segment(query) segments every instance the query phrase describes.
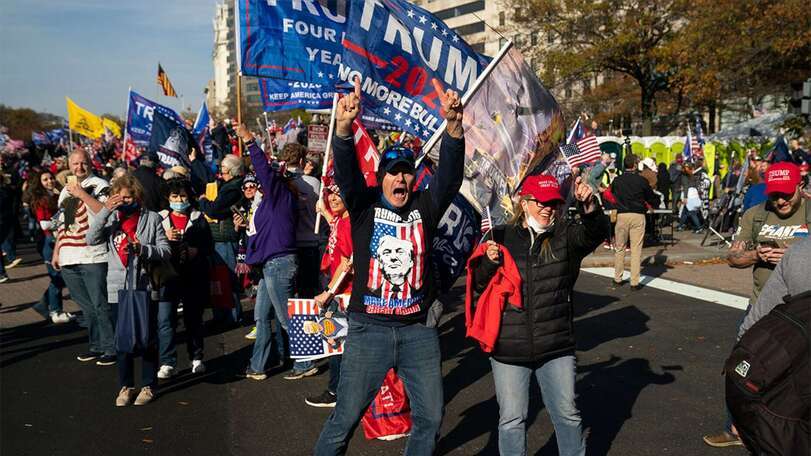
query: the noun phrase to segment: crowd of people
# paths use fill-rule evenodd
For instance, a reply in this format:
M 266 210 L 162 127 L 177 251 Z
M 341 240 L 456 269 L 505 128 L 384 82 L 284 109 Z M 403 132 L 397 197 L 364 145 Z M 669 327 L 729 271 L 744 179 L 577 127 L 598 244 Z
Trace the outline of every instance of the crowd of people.
M 88 343 L 77 361 L 117 367 L 119 380 L 115 406 L 146 405 L 157 397 L 159 380 L 172 378 L 186 367 L 178 365 L 178 319 L 181 312 L 191 374 L 205 373 L 204 338 L 210 326 L 230 327 L 248 320 L 255 326 L 244 336 L 255 341 L 244 377 L 261 382 L 273 366 L 289 366 L 285 379 L 295 380 L 319 373 L 313 361 L 291 361 L 287 302 L 293 297 L 314 299 L 323 311 L 349 318 L 344 355 L 329 357 L 329 383 L 326 391 L 305 398 L 308 405 L 334 408 L 313 450 L 319 455 L 343 454 L 352 432 L 391 368 L 396 370 L 408 390 L 413 423 L 405 454 L 432 454 L 443 415 L 443 392 L 439 341 L 431 309 L 438 292 L 429 253 L 438 223 L 462 184 L 464 141 L 461 104 L 455 91 L 440 97 L 447 121 L 433 183 L 426 191 L 415 191 L 415 152 L 399 143 L 381 150 L 376 187 L 367 187 L 356 158 L 351 126 L 361 107 L 359 87 L 338 102 L 334 142 L 334 177 L 319 175 L 322 157 L 311 155 L 300 141 L 277 146 L 240 124 L 235 130 L 224 124 L 215 128 L 216 170 L 193 148 L 189 166 L 164 168 L 146 152 L 133 164 L 121 160 L 120 144 L 103 142 L 2 155 L 3 181 L 0 191 L 0 231 L 5 260 L 0 262 L 0 283 L 8 279 L 5 270 L 20 264 L 14 248 L 23 224 L 47 266 L 50 283 L 34 309 L 55 324 L 76 323 L 87 329 Z M 754 267 L 752 303 L 740 330 L 741 335 L 788 294 L 803 290 L 800 271 L 807 267 L 807 243 L 788 249 L 811 219 L 807 154 L 792 143 L 793 161 L 771 164 L 750 153 L 745 167 L 733 162 L 729 173 L 711 180 L 700 155 L 666 164 L 626 154 L 618 172 L 615 157 L 605 153 L 595 165 L 575 171 L 570 191 L 563 191 L 554 176 L 528 176 L 518 193 L 512 220 L 489 231 L 468 260 L 466 304 L 468 333 L 490 358 L 499 410 L 498 444 L 501 454 L 525 454 L 530 377 L 535 376 L 556 432 L 560 455 L 585 455 L 586 441 L 575 399 L 576 367 L 572 293 L 582 259 L 603 243 L 616 252 L 614 286 L 623 286 L 626 250 L 631 251 L 630 288 L 640 289 L 641 250 L 646 236 L 655 236 L 653 209 L 666 209 L 678 217 L 680 228 L 700 232 L 727 215 L 717 231 L 737 231 L 728 259 L 732 268 Z M 724 433 L 704 438 L 712 447 L 741 444 L 731 418 Z M 82 311 L 77 315 L 64 311 L 62 299 L 65 287 Z M 241 302 L 246 296 L 255 300 L 252 317 L 244 315 Z M 141 358 L 141 383 L 134 379 L 134 363 Z M 334 299 L 340 295 L 349 297 L 346 310 Z M 211 306 L 213 319 L 206 324 L 203 312 Z M 317 232 L 317 216 L 326 221 Z M 240 141 L 246 153 L 236 154 Z

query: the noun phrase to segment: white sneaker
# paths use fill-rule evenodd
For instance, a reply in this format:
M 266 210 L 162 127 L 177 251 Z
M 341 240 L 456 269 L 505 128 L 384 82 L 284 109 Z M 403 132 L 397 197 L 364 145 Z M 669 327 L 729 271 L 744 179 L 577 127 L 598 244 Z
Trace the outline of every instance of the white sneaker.
M 50 317 L 51 321 L 55 324 L 63 324 L 71 322 L 73 319 L 71 315 L 65 312 L 51 312 Z
M 20 258 L 16 258 L 16 259 L 12 261 L 7 265 L 4 267 L 7 269 L 11 269 L 15 267 L 21 263 L 22 259 Z
M 191 370 L 193 374 L 202 373 L 206 372 L 206 368 L 202 360 L 193 360 Z
M 255 340 L 256 338 L 257 330 L 256 326 L 254 326 L 249 333 L 244 336 L 247 339 L 251 340 Z
M 159 370 L 157 375 L 159 379 L 168 379 L 175 375 L 175 368 L 171 366 L 167 365 L 162 365 Z

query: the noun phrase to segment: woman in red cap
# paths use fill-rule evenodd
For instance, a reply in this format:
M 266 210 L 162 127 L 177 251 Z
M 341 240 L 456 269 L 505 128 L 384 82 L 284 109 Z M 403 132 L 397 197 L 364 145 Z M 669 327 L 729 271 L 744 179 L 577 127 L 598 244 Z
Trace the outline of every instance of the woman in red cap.
M 591 187 L 578 178 L 574 190 L 581 223 L 572 222 L 563 217 L 560 208 L 564 200 L 555 177 L 540 175 L 528 177 L 522 186 L 514 217 L 505 225 L 494 228 L 491 240 L 480 246 L 469 264 L 472 277 L 472 287 L 480 295 L 475 312 L 486 312 L 485 306 L 503 306 L 503 312 L 487 312 L 499 321 L 485 321 L 485 333 L 497 332 L 492 345 L 481 344 L 489 352 L 499 409 L 499 450 L 501 455 L 526 455 L 526 438 L 525 425 L 528 407 L 530 378 L 535 375 L 540 386 L 544 403 L 554 425 L 560 456 L 585 455 L 585 444 L 579 411 L 575 403 L 575 341 L 573 333 L 572 290 L 578 275 L 581 260 L 596 248 L 609 234 L 609 221 L 594 198 Z M 516 285 L 513 293 L 505 298 L 497 293 L 488 293 L 488 289 L 498 285 L 499 277 Z M 480 299 L 491 295 L 495 299 Z

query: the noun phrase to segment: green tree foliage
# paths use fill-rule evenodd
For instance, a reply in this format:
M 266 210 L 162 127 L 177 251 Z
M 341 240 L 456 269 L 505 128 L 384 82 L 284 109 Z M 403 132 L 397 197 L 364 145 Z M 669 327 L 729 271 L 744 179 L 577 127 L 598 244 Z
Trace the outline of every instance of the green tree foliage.
M 62 127 L 64 120 L 63 118 L 52 114 L 37 112 L 28 108 L 14 108 L 0 104 L 0 124 L 8 128 L 8 135 L 13 139 L 18 139 L 26 141 L 31 141 L 31 132 L 38 131 L 42 131 Z

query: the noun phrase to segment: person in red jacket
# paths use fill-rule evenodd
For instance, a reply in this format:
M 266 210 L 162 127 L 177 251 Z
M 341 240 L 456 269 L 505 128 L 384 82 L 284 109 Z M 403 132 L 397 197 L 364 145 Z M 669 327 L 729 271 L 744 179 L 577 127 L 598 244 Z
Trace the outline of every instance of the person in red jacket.
M 574 339 L 572 293 L 582 259 L 597 247 L 608 234 L 609 223 L 592 193 L 592 188 L 578 177 L 574 191 L 580 223 L 562 216 L 561 207 L 564 200 L 555 177 L 541 175 L 527 177 L 520 191 L 520 199 L 513 218 L 507 225 L 496 227 L 481 259 L 469 265 L 473 287 L 477 293 L 503 289 L 500 316 L 498 332 L 489 352 L 499 410 L 499 450 L 501 455 L 526 455 L 526 438 L 525 425 L 528 407 L 530 378 L 535 376 L 542 391 L 542 398 L 554 425 L 560 456 L 584 455 L 586 447 L 579 411 L 575 403 L 575 343 Z M 492 292 L 485 308 L 477 308 L 474 312 L 489 311 L 498 297 Z M 492 322 L 480 333 L 487 337 L 491 334 Z M 520 291 L 520 304 L 514 301 Z M 502 284 L 493 284 L 493 280 L 503 280 Z M 479 321 L 478 315 L 472 315 L 473 321 Z M 487 345 L 493 340 L 485 338 Z M 516 268 L 520 278 L 515 277 Z

